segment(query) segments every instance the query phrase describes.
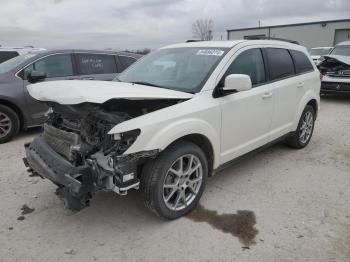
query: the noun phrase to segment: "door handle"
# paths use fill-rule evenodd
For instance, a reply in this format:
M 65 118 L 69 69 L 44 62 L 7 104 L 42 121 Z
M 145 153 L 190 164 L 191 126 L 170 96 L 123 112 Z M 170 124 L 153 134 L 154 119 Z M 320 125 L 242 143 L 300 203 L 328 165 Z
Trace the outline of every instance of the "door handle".
M 298 88 L 300 88 L 304 87 L 304 83 L 303 82 L 299 82 L 297 85 Z
M 262 98 L 265 99 L 273 97 L 272 96 L 272 92 L 267 92 L 263 94 Z
M 94 80 L 94 77 L 83 77 L 82 80 Z

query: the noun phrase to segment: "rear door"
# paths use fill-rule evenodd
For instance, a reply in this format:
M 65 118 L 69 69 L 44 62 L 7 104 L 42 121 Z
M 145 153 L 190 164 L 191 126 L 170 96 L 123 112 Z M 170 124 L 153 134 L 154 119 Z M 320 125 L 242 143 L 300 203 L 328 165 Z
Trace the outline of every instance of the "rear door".
M 42 123 L 45 119 L 44 113 L 49 109 L 46 103 L 40 102 L 36 100 L 30 96 L 26 87 L 29 83 L 27 79 L 30 72 L 34 70 L 39 71 L 46 73 L 47 77 L 44 81 L 67 80 L 71 80 L 75 79 L 75 72 L 71 54 L 67 53 L 68 54 L 55 54 L 44 57 L 25 67 L 18 75 L 23 79 L 23 83 L 27 106 L 27 109 L 31 115 L 32 121 L 34 125 Z
M 83 53 L 75 53 L 75 60 L 77 67 L 77 72 L 80 79 L 85 80 L 102 80 L 109 81 L 113 80 L 118 72 L 117 68 L 116 57 L 112 54 L 105 54 Z
M 295 71 L 292 57 L 289 51 L 284 48 L 269 48 L 264 48 L 264 52 L 267 62 L 269 74 L 269 81 L 273 88 L 273 92 L 275 101 L 274 106 L 274 112 L 271 125 L 271 140 L 275 139 L 291 131 L 294 121 L 294 116 L 300 100 L 300 97 L 303 93 L 303 81 L 298 82 Z

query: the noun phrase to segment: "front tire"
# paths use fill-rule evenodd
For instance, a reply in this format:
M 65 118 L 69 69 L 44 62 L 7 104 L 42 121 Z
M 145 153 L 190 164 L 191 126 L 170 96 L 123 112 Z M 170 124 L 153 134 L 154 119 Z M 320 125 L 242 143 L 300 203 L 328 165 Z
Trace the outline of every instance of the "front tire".
M 144 195 L 146 207 L 158 215 L 167 219 L 175 219 L 185 215 L 195 208 L 204 190 L 208 174 L 208 165 L 206 157 L 202 150 L 194 143 L 183 141 L 170 146 L 159 155 L 156 159 L 152 160 L 146 164 L 143 170 L 141 180 L 141 187 Z
M 0 144 L 5 143 L 9 141 L 19 132 L 20 124 L 19 118 L 15 111 L 8 107 L 3 105 L 0 105 Z
M 292 133 L 289 137 L 286 138 L 286 142 L 289 146 L 294 148 L 299 149 L 303 148 L 308 145 L 313 133 L 315 120 L 316 113 L 313 107 L 309 105 L 307 105 L 304 110 L 299 121 L 298 126 L 296 131 Z

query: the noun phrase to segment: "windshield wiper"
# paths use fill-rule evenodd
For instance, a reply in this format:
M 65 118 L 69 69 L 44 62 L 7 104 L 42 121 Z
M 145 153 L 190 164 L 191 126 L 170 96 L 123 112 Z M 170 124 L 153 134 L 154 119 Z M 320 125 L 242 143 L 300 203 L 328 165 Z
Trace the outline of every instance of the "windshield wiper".
M 130 82 L 130 83 L 134 84 L 147 85 L 145 86 L 160 87 L 160 88 L 162 87 L 148 82 L 142 81 L 134 81 L 136 82 Z

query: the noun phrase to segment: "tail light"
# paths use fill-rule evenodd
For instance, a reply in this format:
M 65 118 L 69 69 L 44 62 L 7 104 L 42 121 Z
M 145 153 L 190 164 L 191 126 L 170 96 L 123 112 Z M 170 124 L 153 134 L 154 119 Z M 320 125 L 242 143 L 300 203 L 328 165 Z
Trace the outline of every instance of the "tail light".
M 322 81 L 324 76 L 321 72 L 320 75 L 320 80 Z

